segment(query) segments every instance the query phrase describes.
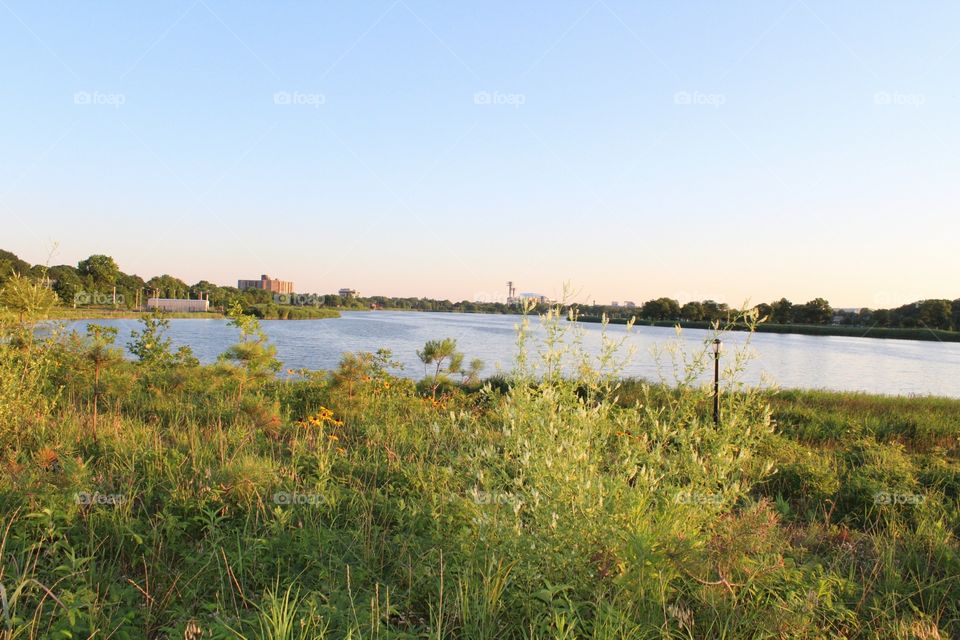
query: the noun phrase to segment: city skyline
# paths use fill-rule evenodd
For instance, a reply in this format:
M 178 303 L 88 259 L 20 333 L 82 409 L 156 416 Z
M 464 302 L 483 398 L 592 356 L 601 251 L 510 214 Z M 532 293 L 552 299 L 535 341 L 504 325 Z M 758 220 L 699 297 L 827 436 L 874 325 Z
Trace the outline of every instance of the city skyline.
M 349 290 L 349 295 L 364 298 L 381 297 L 445 300 L 452 302 L 510 303 L 523 298 L 532 297 L 551 302 L 564 302 L 564 287 L 560 287 L 560 293 L 551 295 L 535 289 L 520 289 L 514 281 L 504 282 L 499 291 L 494 288 L 478 292 L 473 296 L 439 297 L 415 293 L 385 293 L 378 291 L 360 293 L 356 288 L 330 285 L 326 288 L 310 290 L 295 286 L 295 282 L 262 274 L 261 279 L 255 280 L 240 278 L 224 281 L 212 280 L 208 277 L 188 278 L 169 272 L 143 274 L 124 271 L 122 264 L 117 264 L 121 271 L 147 280 L 152 277 L 167 275 L 182 280 L 189 288 L 203 280 L 220 287 L 231 287 L 240 290 L 248 288 L 259 288 L 265 278 L 277 288 L 265 287 L 277 294 L 327 295 L 332 294 L 344 295 Z M 712 295 L 684 290 L 638 296 L 623 296 L 607 299 L 586 296 L 580 291 L 566 287 L 566 301 L 573 303 L 628 308 L 634 307 L 639 308 L 644 302 L 661 298 L 671 298 L 681 303 L 712 301 L 728 305 L 732 308 L 742 308 L 763 303 L 771 303 L 785 298 L 796 304 L 805 303 L 824 296 L 814 296 L 810 298 L 792 298 L 788 295 L 777 295 L 763 299 L 750 299 L 735 301 Z M 900 302 L 883 293 L 876 297 L 873 305 L 839 305 L 828 299 L 834 309 L 840 311 L 867 309 L 894 308 L 927 299 L 954 299 L 949 297 L 939 296 L 912 299 Z M 32 264 L 52 267 L 61 264 L 76 266 L 76 262 L 65 263 L 54 260 L 39 262 L 26 260 Z

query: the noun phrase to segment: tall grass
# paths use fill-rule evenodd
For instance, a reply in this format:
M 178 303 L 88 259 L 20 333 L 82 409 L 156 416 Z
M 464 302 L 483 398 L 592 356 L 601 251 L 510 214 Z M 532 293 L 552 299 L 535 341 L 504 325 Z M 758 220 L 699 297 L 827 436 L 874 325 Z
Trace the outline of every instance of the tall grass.
M 247 357 L 204 367 L 184 354 L 167 358 L 148 350 L 143 362 L 107 361 L 97 375 L 90 355 L 95 339 L 53 332 L 43 340 L 11 321 L 0 338 L 0 590 L 2 638 L 91 637 L 132 638 L 541 638 L 948 637 L 960 633 L 958 530 L 958 402 L 934 399 L 905 400 L 754 389 L 740 382 L 747 352 L 724 354 L 722 422 L 712 423 L 710 390 L 699 382 L 711 362 L 707 342 L 692 353 L 671 342 L 660 352 L 664 380 L 651 383 L 620 378 L 627 352 L 605 335 L 600 357 L 586 355 L 579 327 L 554 310 L 539 318 L 520 318 L 515 373 L 483 383 L 449 387 L 437 396 L 394 374 L 391 354 L 347 354 L 336 372 L 305 372 L 280 380 L 260 372 L 273 370 L 269 348 L 248 353 L 255 324 L 243 324 Z M 533 341 L 531 323 L 542 322 L 546 340 Z

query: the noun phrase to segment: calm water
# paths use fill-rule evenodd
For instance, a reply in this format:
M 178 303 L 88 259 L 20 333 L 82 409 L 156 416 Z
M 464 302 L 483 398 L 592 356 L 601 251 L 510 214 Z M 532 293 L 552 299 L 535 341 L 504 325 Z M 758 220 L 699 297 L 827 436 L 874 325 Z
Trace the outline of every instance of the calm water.
M 770 334 L 755 334 L 751 340 L 754 357 L 746 377 L 751 382 L 770 380 L 784 388 L 818 388 L 890 394 L 927 394 L 960 397 L 960 343 Z M 515 353 L 517 316 L 379 311 L 375 312 L 346 312 L 338 319 L 291 321 L 263 321 L 263 328 L 277 346 L 278 356 L 286 368 L 333 369 L 344 351 L 372 351 L 387 347 L 405 366 L 405 375 L 421 378 L 424 369 L 414 353 L 429 339 L 453 337 L 468 359 L 479 357 L 486 363 L 485 374 L 510 369 Z M 189 345 L 202 362 L 211 363 L 237 338 L 237 331 L 224 320 L 171 319 L 169 336 L 175 345 Z M 660 378 L 652 350 L 677 341 L 672 328 L 635 327 L 627 339 L 636 351 L 624 374 L 652 379 Z M 99 320 L 95 322 L 120 328 L 118 343 L 127 343 L 130 331 L 140 326 L 136 320 Z M 585 347 L 596 354 L 600 343 L 600 325 L 585 324 Z M 706 338 L 706 331 L 689 329 L 683 331 L 683 341 L 693 349 Z M 744 342 L 746 333 L 731 333 L 724 340 L 730 346 Z M 611 326 L 608 330 L 613 337 L 626 334 L 625 326 Z M 86 322 L 76 322 L 70 327 L 82 331 Z M 534 317 L 531 321 L 537 335 L 540 321 Z

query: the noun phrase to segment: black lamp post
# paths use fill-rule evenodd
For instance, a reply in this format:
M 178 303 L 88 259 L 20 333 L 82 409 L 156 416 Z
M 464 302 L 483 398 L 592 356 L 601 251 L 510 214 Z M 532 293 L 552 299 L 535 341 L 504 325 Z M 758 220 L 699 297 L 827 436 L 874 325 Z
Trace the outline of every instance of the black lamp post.
M 718 338 L 713 340 L 714 368 L 713 410 L 713 421 L 715 425 L 719 425 L 720 416 L 719 395 L 719 360 L 722 347 L 722 341 Z

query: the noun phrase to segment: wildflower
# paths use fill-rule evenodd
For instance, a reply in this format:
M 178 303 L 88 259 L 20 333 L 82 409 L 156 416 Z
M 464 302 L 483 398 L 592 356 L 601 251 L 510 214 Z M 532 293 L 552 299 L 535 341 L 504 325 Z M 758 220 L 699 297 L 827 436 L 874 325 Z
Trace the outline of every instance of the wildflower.
M 339 437 L 334 434 L 330 434 L 329 433 L 328 438 L 331 442 L 334 442 L 339 441 Z
M 298 424 L 305 427 L 309 425 L 316 427 L 323 427 L 326 422 L 334 426 L 342 426 L 343 424 L 342 420 L 334 419 L 334 413 L 331 409 L 321 406 L 317 412 L 316 415 L 307 417 L 304 421 L 299 422 Z

